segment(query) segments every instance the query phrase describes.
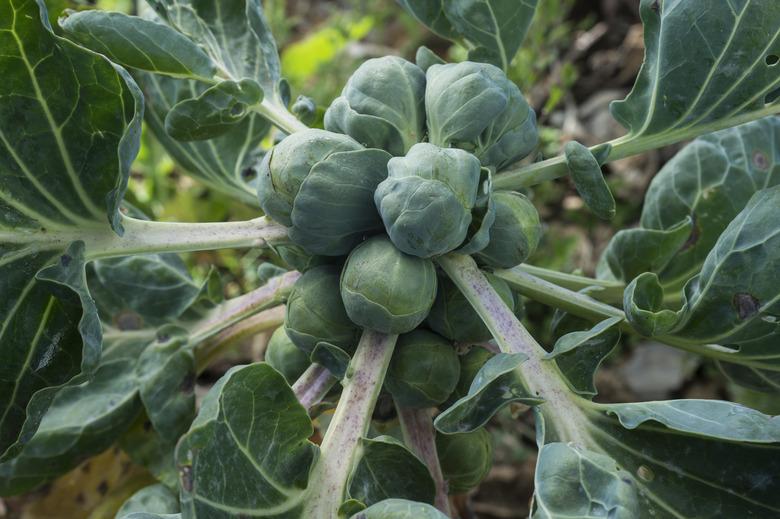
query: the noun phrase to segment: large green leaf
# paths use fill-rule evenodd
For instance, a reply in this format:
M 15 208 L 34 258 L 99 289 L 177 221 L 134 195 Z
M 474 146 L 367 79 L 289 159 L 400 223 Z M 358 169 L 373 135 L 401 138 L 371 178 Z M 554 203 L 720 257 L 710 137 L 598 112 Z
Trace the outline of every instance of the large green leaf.
M 679 288 L 699 271 L 705 258 L 727 225 L 742 209 L 756 191 L 780 183 L 780 117 L 770 117 L 700 137 L 685 147 L 661 169 L 652 182 L 646 194 L 639 228 L 619 231 L 610 243 L 603 256 L 600 275 L 612 277 L 628 282 L 644 271 L 657 272 L 664 285 Z
M 183 436 L 177 448 L 177 461 L 179 465 L 182 507 L 185 516 L 192 518 L 238 517 L 249 516 L 298 517 L 305 499 L 308 475 L 319 449 L 307 440 L 314 431 L 306 410 L 299 403 L 282 375 L 266 364 L 234 367 L 210 390 L 190 431 Z
M 96 261 L 87 265 L 87 277 L 90 293 L 96 301 L 101 320 L 122 330 L 160 325 L 178 317 L 194 302 L 202 289 L 190 276 L 183 261 L 176 254 L 146 254 L 117 258 L 109 258 Z
M 574 519 L 585 519 L 597 517 L 609 517 L 613 519 L 630 519 L 639 516 L 639 506 L 637 493 L 628 474 L 619 468 L 614 460 L 605 455 L 585 450 L 572 444 L 554 442 L 542 446 L 538 456 L 534 481 L 535 487 L 533 519 L 554 519 L 564 517 Z
M 671 335 L 680 343 L 697 345 L 716 344 L 734 349 L 730 355 L 722 353 L 720 358 L 739 363 L 749 362 L 756 367 L 780 370 L 780 286 L 777 282 L 780 277 L 780 230 L 777 225 L 777 216 L 780 205 L 780 185 L 757 192 L 724 231 L 705 260 L 700 273 L 686 285 L 683 306 L 675 311 L 663 307 L 663 289 L 654 273 L 646 273 L 637 278 L 625 289 L 624 308 L 629 321 L 645 335 Z
M 70 470 L 91 455 L 97 454 L 108 448 L 131 424 L 142 408 L 137 392 L 137 384 L 133 368 L 136 362 L 126 358 L 103 363 L 89 382 L 64 388 L 57 393 L 35 434 L 15 458 L 0 465 L 0 495 L 17 494 L 31 489 Z
M 201 46 L 216 64 L 221 74 L 232 80 L 253 79 L 260 85 L 268 101 L 286 110 L 288 93 L 286 85 L 280 81 L 280 65 L 277 47 L 264 15 L 261 3 L 255 0 L 148 0 L 158 15 L 171 26 Z
M 0 453 L 15 454 L 34 432 L 57 388 L 68 382 L 79 382 L 95 369 L 100 353 L 100 330 L 96 311 L 86 289 L 83 243 L 68 244 L 88 232 L 105 233 L 122 232 L 118 208 L 127 183 L 129 165 L 139 149 L 141 94 L 127 74 L 103 58 L 53 34 L 42 2 L 7 0 L 0 2 L 0 148 L 0 294 L 0 356 L 4 361 L 0 373 Z
M 447 16 L 455 28 L 474 48 L 469 50 L 469 59 L 475 61 L 488 62 L 507 70 L 522 42 L 533 18 L 538 0 L 451 0 L 443 2 Z
M 398 0 L 401 5 L 419 21 L 441 36 L 465 45 L 469 50 L 469 60 L 491 63 L 506 70 L 512 61 L 522 42 L 533 18 L 539 0 Z
M 116 62 L 129 67 L 185 78 L 197 78 L 210 81 L 217 72 L 217 67 L 208 55 L 192 41 L 180 33 L 166 25 L 150 20 L 117 12 L 110 12 L 99 10 L 91 10 L 80 12 L 66 12 L 59 21 L 61 27 L 68 36 L 84 45 L 105 55 Z
M 541 458 L 536 478 L 544 498 L 539 502 L 556 505 L 551 510 L 567 510 L 571 517 L 593 517 L 613 509 L 616 517 L 663 518 L 708 517 L 773 517 L 780 513 L 780 494 L 776 475 L 780 469 L 780 418 L 768 416 L 737 404 L 708 400 L 680 400 L 625 404 L 586 404 L 581 402 L 582 414 L 567 416 L 587 444 L 569 447 L 575 451 L 554 460 Z M 555 428 L 557 424 L 539 416 L 542 421 L 542 435 L 545 426 Z M 586 470 L 574 472 L 566 459 Z M 588 503 L 593 515 L 578 515 L 587 510 Z
M 629 130 L 628 140 L 643 138 L 660 138 L 677 133 L 681 135 L 703 133 L 727 120 L 750 120 L 758 114 L 776 113 L 780 108 L 780 103 L 776 98 L 780 80 L 774 58 L 780 54 L 780 2 L 760 0 L 734 0 L 715 2 L 707 0 L 641 0 L 640 12 L 644 28 L 645 60 L 632 90 L 625 100 L 613 103 L 611 109 L 613 116 Z
M 139 72 L 135 74 L 144 92 L 146 100 L 145 120 L 155 136 L 180 167 L 212 188 L 233 196 L 250 205 L 257 206 L 256 186 L 257 168 L 262 158 L 262 152 L 258 147 L 270 128 L 269 122 L 258 114 L 249 115 L 222 135 L 210 140 L 181 142 L 170 137 L 165 129 L 165 119 L 170 110 L 179 102 L 199 96 L 206 88 L 197 82 Z

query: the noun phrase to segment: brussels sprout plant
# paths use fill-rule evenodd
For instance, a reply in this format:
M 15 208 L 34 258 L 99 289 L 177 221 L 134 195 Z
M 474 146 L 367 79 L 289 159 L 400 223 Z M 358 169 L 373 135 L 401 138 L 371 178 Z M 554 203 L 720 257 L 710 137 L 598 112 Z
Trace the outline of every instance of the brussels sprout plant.
M 609 108 L 627 134 L 590 148 L 570 141 L 559 155 L 540 160 L 536 113 L 505 73 L 532 22 L 537 0 L 399 0 L 401 7 L 434 32 L 466 48 L 467 60 L 448 64 L 423 46 L 413 62 L 397 56 L 369 59 L 354 72 L 317 127 L 316 107 L 303 96 L 293 106 L 261 0 L 149 0 L 136 16 L 100 10 L 64 11 L 53 28 L 43 0 L 0 0 L 0 452 L 0 496 L 34 490 L 115 445 L 146 471 L 149 484 L 115 507 L 117 518 L 455 518 L 450 497 L 476 489 L 491 468 L 493 444 L 485 425 L 508 404 L 533 414 L 538 448 L 531 515 L 534 519 L 584 517 L 780 517 L 780 419 L 729 401 L 687 399 L 613 404 L 597 402 L 593 376 L 624 335 L 639 335 L 711 360 L 735 383 L 780 398 L 780 3 L 775 0 L 640 0 L 646 57 L 630 94 Z M 601 219 L 615 215 L 615 201 L 600 169 L 604 163 L 690 140 L 655 176 L 646 194 L 639 227 L 616 230 L 593 278 L 527 265 L 543 234 L 532 187 L 569 175 L 586 205 Z M 252 220 L 186 224 L 149 220 L 125 200 L 130 170 L 139 151 L 142 125 L 186 173 L 257 210 Z M 195 283 L 178 253 L 229 248 L 263 249 L 277 264 L 259 268 L 264 285 L 226 301 L 217 274 Z M 198 400 L 193 380 L 240 339 L 273 332 L 263 362 L 232 367 Z M 541 345 L 522 324 L 522 296 L 556 309 L 557 342 Z M 372 427 L 374 408 L 382 391 L 394 402 L 394 427 Z

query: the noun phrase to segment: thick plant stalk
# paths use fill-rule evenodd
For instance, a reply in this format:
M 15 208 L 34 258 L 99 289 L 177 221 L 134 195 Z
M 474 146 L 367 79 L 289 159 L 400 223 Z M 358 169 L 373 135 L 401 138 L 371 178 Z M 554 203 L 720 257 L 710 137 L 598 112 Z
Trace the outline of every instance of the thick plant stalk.
M 684 128 L 655 135 L 635 137 L 627 135 L 603 144 L 592 146 L 589 150 L 594 151 L 608 144 L 612 147 L 605 162 L 610 162 L 697 137 L 712 132 L 732 127 L 775 114 L 780 113 L 780 104 L 769 104 L 764 107 L 755 111 L 728 118 L 716 120 L 710 123 Z M 495 176 L 493 182 L 493 188 L 503 190 L 511 189 L 516 190 L 568 175 L 569 172 L 564 155 L 560 155 L 543 161 L 503 171 Z
M 343 381 L 344 388 L 336 410 L 321 445 L 319 458 L 309 477 L 309 486 L 311 493 L 308 497 L 302 516 L 314 518 L 334 518 L 338 516 L 338 510 L 344 499 L 349 476 L 357 457 L 360 439 L 366 434 L 372 413 L 386 373 L 397 337 L 365 329 Z
M 621 330 L 628 333 L 637 333 L 626 319 L 625 314 L 622 310 L 596 300 L 585 294 L 573 291 L 535 276 L 526 269 L 515 267 L 511 269 L 494 271 L 496 275 L 508 282 L 513 289 L 525 296 L 552 307 L 561 309 L 572 314 L 595 322 L 612 317 L 618 317 L 624 320 L 620 324 Z M 750 365 L 750 363 L 738 358 L 734 359 L 734 351 L 715 345 L 704 345 L 688 342 L 679 338 L 670 336 L 656 336 L 654 339 L 665 344 L 697 354 L 726 361 Z
M 197 345 L 195 350 L 196 370 L 201 372 L 216 358 L 239 341 L 266 331 L 272 330 L 282 325 L 285 317 L 285 307 L 280 305 L 243 319 L 219 332 Z
M 199 324 L 198 328 L 191 333 L 191 340 L 198 341 L 210 336 L 254 314 L 285 302 L 294 284 L 301 275 L 296 270 L 272 278 L 264 285 L 241 296 L 225 301 L 210 312 L 208 317 Z
M 280 225 L 263 217 L 246 221 L 205 223 L 179 223 L 148 221 L 122 217 L 122 224 L 125 231 L 120 237 L 107 227 L 94 230 L 80 231 L 71 235 L 67 233 L 50 233 L 41 235 L 41 239 L 46 241 L 59 240 L 66 244 L 76 240 L 84 241 L 88 259 L 123 256 L 145 253 L 164 252 L 183 252 L 241 247 L 262 247 L 271 242 L 285 241 L 287 237 L 287 229 Z M 30 241 L 31 236 L 25 235 L 25 240 Z
M 330 372 L 327 368 L 319 364 L 313 363 L 304 372 L 292 386 L 293 391 L 303 407 L 309 410 L 316 405 L 320 403 L 325 396 L 335 384 L 337 380 Z
M 435 435 L 430 408 L 418 409 L 401 406 L 396 402 L 395 406 L 397 411 L 402 430 L 405 443 L 427 466 L 435 484 L 436 491 L 435 506 L 446 515 L 450 516 L 450 506 L 448 497 L 447 484 L 443 476 L 435 444 Z
M 544 359 L 546 352 L 536 341 L 520 322 L 489 283 L 472 258 L 461 254 L 451 253 L 441 257 L 437 261 L 469 301 L 489 329 L 503 353 L 521 353 L 528 357 L 526 361 L 519 365 L 518 370 L 529 390 L 546 401 L 539 406 L 540 412 L 554 424 L 558 441 L 569 441 L 581 445 L 590 444 L 579 427 L 583 421 L 582 412 L 577 403 L 578 397 L 569 390 L 555 363 Z
M 593 298 L 603 302 L 612 303 L 621 303 L 626 285 L 622 282 L 596 279 L 580 275 L 565 273 L 557 271 L 526 264 L 522 264 L 510 269 L 503 269 L 494 271 L 494 274 L 510 274 L 516 272 L 524 272 L 570 290 L 577 291 L 588 288 L 594 289 L 587 294 Z

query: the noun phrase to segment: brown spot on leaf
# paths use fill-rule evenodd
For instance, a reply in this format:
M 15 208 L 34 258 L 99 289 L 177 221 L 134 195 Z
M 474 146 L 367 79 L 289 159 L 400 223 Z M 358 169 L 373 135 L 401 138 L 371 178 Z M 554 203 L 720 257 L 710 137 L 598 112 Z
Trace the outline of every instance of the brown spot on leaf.
M 768 170 L 769 166 L 769 161 L 766 154 L 763 152 L 758 150 L 753 152 L 753 163 L 756 168 L 760 170 L 764 171 Z
M 733 304 L 737 311 L 740 321 L 757 314 L 760 308 L 760 301 L 748 293 L 736 293 L 733 298 Z
M 82 506 L 86 503 L 86 499 L 83 493 L 79 492 L 75 497 L 75 501 L 78 505 Z
M 661 10 L 661 5 L 659 0 L 654 0 L 651 5 L 650 7 L 655 13 L 659 14 Z
M 135 330 L 141 329 L 143 325 L 143 320 L 140 315 L 130 310 L 123 310 L 114 316 L 114 322 L 116 326 L 120 331 Z
M 105 496 L 107 493 L 109 489 L 109 485 L 107 481 L 106 480 L 102 480 L 97 487 L 97 491 L 101 496 Z

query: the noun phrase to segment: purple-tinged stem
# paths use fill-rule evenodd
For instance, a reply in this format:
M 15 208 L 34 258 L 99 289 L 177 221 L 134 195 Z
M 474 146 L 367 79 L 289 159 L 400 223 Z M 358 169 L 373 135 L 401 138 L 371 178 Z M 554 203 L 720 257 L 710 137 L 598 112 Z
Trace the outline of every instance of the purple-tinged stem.
M 435 505 L 439 510 L 449 517 L 451 515 L 446 482 L 443 476 L 435 444 L 435 433 L 430 408 L 418 409 L 401 406 L 396 402 L 395 406 L 399 417 L 405 443 L 411 450 L 416 455 L 425 463 L 434 481 L 436 490 Z
M 335 384 L 337 380 L 328 369 L 321 365 L 316 363 L 309 366 L 293 385 L 292 389 L 302 406 L 308 410 L 320 403 L 325 396 Z

